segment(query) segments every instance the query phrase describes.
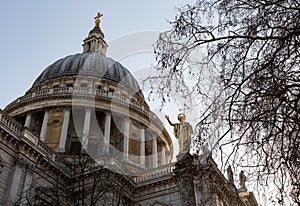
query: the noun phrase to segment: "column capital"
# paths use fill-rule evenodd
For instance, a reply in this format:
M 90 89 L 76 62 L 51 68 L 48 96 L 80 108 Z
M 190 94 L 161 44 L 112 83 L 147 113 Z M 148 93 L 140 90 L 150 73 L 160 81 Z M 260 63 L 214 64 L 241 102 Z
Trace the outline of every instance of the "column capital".
M 26 165 L 26 163 L 24 159 L 22 158 L 17 157 L 16 160 L 15 158 L 13 162 L 14 166 L 25 167 Z
M 45 108 L 44 111 L 46 112 L 50 112 L 51 110 L 51 108 L 49 107 L 47 108 Z
M 89 107 L 85 107 L 85 112 L 91 112 L 93 108 Z
M 106 110 L 102 112 L 106 115 L 109 114 L 111 115 L 111 111 L 110 110 Z
M 18 167 L 26 169 L 28 171 L 33 172 L 35 167 L 35 165 L 30 162 L 30 161 L 18 156 L 18 157 L 15 158 L 13 162 L 14 167 L 15 166 L 19 166 Z
M 64 110 L 65 111 L 71 111 L 71 107 L 67 107 L 68 106 L 64 107 L 63 111 Z

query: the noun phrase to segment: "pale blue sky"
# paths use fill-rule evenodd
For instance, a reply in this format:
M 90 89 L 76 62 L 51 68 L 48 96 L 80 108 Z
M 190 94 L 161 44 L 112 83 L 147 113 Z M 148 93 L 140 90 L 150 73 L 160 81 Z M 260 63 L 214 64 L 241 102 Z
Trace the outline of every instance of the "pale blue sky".
M 0 50 L 1 59 L 0 64 L 1 77 L 0 86 L 0 108 L 4 108 L 7 104 L 25 93 L 31 86 L 36 77 L 49 65 L 55 61 L 70 54 L 78 53 L 82 51 L 82 41 L 94 25 L 94 21 L 93 17 L 99 12 L 105 13 L 102 19 L 101 27 L 105 34 L 107 42 L 123 36 L 127 34 L 142 31 L 162 31 L 171 27 L 166 20 L 172 20 L 176 14 L 176 7 L 180 7 L 192 1 L 182 0 L 153 0 L 149 1 L 133 0 L 122 1 L 112 0 L 107 1 L 101 0 L 91 0 L 85 1 L 81 0 L 21 0 L 2 0 L 0 4 L 0 23 L 1 27 Z

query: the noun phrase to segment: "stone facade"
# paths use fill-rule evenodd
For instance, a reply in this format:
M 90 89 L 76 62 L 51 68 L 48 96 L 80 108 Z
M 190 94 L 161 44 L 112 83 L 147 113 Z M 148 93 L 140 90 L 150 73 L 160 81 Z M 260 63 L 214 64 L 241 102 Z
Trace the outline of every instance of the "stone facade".
M 131 169 L 132 165 L 124 163 L 119 165 L 109 158 L 100 162 L 96 162 L 85 153 L 73 155 L 55 152 L 39 139 L 40 137 L 21 125 L 2 111 L 0 111 L 0 134 L 1 142 L 0 153 L 1 157 L 0 198 L 0 205 L 13 205 L 17 202 L 21 205 L 26 205 L 26 201 L 36 205 L 72 205 L 75 197 L 77 202 L 95 200 L 95 205 L 185 205 L 230 205 L 253 206 L 257 205 L 254 195 L 250 192 L 238 193 L 238 189 L 219 172 L 213 158 L 187 154 L 175 163 L 170 163 L 145 171 L 136 172 L 134 176 L 123 174 L 122 167 L 127 167 Z M 99 199 L 88 197 L 92 194 L 102 194 Z M 81 190 L 86 190 L 86 194 L 81 197 Z M 94 186 L 96 191 L 91 192 Z M 84 178 L 84 183 L 80 183 Z
M 257 206 L 254 195 L 250 192 L 246 191 L 239 193 L 236 187 L 222 175 L 211 157 L 186 154 L 181 155 L 176 163 L 171 163 L 173 148 L 171 139 L 159 118 L 150 110 L 136 81 L 126 68 L 119 63 L 105 56 L 107 45 L 98 22 L 84 41 L 82 54 L 71 55 L 57 61 L 45 69 L 25 95 L 17 99 L 7 106 L 4 110 L 0 110 L 0 205 L 150 205 L 193 205 L 230 206 L 234 205 L 249 206 Z

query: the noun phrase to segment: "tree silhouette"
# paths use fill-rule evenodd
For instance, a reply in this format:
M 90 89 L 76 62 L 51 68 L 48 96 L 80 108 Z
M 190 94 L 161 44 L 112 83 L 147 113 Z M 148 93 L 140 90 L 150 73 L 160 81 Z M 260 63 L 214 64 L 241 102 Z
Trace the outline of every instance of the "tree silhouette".
M 214 136 L 221 152 L 221 157 L 225 157 L 224 166 L 230 161 L 234 167 L 247 167 L 250 179 L 255 177 L 259 185 L 275 187 L 277 192 L 271 198 L 279 204 L 284 205 L 292 198 L 293 202 L 300 204 L 300 149 L 300 72 L 299 68 L 300 56 L 300 2 L 296 0 L 282 1 L 283 0 L 265 1 L 250 0 L 246 1 L 220 0 L 199 0 L 193 5 L 187 5 L 179 9 L 179 13 L 171 24 L 172 28 L 168 31 L 162 33 L 155 47 L 158 64 L 156 73 L 145 80 L 151 83 L 152 94 L 158 94 L 163 104 L 171 98 L 175 92 L 186 99 L 191 98 L 197 99 L 201 113 L 196 129 L 196 136 L 199 143 Z

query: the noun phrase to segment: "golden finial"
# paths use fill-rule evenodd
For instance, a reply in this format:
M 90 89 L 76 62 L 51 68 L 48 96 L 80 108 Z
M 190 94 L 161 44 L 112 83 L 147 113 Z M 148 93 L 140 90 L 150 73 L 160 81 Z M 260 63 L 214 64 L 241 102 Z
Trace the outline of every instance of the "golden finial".
M 93 18 L 95 19 L 95 25 L 96 27 L 100 27 L 100 21 L 101 23 L 100 19 L 103 15 L 103 14 L 98 12 L 97 16 Z

